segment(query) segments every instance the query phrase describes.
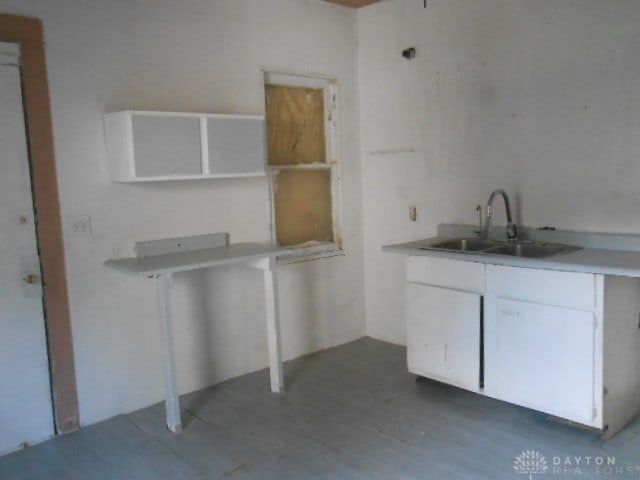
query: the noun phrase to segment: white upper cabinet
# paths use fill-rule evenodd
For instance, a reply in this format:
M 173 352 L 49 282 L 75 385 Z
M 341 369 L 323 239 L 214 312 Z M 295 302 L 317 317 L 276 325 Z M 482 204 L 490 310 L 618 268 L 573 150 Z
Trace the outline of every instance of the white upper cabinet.
M 158 177 L 182 175 L 202 175 L 202 149 L 200 143 L 200 123 L 198 119 L 189 117 L 159 116 L 131 115 L 131 122 L 133 145 L 134 173 L 135 177 Z
M 121 182 L 163 181 L 170 180 L 254 176 L 264 176 L 266 171 L 266 139 L 264 118 L 259 116 L 223 115 L 209 114 L 131 111 L 109 113 L 105 117 L 105 130 L 107 153 L 112 179 Z
M 210 172 L 215 175 L 238 175 L 265 174 L 266 150 L 265 124 L 262 117 L 257 118 L 221 116 L 207 116 L 206 121 L 206 130 L 208 150 L 208 163 Z

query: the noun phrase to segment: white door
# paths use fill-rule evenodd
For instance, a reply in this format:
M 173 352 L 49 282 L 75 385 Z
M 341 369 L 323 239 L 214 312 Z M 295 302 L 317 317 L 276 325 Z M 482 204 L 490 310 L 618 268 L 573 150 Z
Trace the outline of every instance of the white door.
M 488 312 L 485 321 L 485 393 L 491 396 L 585 424 L 592 424 L 594 419 L 594 316 L 592 312 L 507 299 L 497 298 L 495 302 L 495 312 Z
M 481 296 L 477 294 L 413 283 L 407 283 L 407 354 L 408 368 L 410 372 L 478 392 L 480 384 L 480 340 L 481 318 Z
M 17 449 L 24 443 L 32 443 L 54 435 L 48 358 L 47 354 L 39 264 L 35 231 L 33 206 L 23 110 L 17 45 L 0 43 L 0 453 Z

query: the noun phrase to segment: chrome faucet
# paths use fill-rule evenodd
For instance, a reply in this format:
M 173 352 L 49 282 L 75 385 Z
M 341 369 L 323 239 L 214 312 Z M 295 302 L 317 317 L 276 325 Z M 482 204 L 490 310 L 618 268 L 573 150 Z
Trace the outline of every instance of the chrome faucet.
M 517 227 L 512 218 L 509 199 L 507 193 L 502 189 L 496 189 L 491 194 L 487 203 L 487 210 L 484 228 L 483 227 L 481 238 L 488 238 L 491 228 L 493 209 L 493 204 L 494 200 L 497 195 L 502 195 L 505 205 L 507 220 L 507 239 L 514 242 L 518 240 L 518 232 Z

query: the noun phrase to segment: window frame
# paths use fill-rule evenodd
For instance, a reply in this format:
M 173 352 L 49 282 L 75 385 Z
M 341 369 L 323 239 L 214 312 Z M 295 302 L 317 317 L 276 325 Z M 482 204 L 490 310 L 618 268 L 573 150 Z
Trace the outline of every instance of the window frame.
M 343 247 L 342 224 L 341 181 L 342 177 L 340 155 L 339 86 L 336 78 L 320 74 L 290 72 L 264 68 L 260 70 L 263 96 L 262 103 L 266 119 L 266 85 L 279 85 L 293 87 L 323 89 L 325 140 L 325 162 L 291 165 L 270 165 L 267 158 L 267 170 L 270 218 L 269 223 L 271 243 L 277 245 L 275 209 L 274 182 L 274 173 L 284 170 L 298 170 L 309 169 L 316 170 L 325 169 L 331 171 L 331 209 L 332 215 L 333 241 L 309 246 L 304 245 L 294 246 L 295 252 L 278 258 L 278 263 L 291 263 L 346 254 Z

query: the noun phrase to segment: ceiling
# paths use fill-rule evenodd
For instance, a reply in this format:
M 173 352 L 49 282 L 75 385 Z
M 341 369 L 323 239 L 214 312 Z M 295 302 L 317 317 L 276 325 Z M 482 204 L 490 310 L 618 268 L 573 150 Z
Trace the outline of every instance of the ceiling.
M 371 4 L 381 0 L 324 0 L 329 2 L 346 6 L 356 8 L 362 7 Z

